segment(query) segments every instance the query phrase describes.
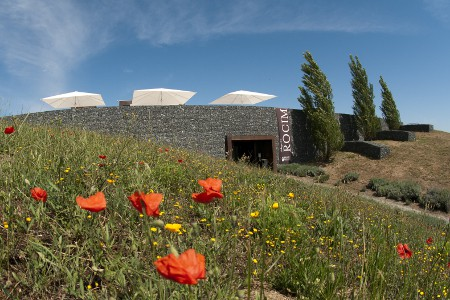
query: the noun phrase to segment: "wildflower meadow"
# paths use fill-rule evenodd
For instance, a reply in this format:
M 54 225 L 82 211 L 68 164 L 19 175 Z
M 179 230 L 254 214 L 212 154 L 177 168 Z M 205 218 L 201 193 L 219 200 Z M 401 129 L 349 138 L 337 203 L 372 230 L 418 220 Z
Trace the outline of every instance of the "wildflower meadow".
M 2 122 L 0 136 L 0 299 L 263 299 L 269 289 L 297 299 L 448 299 L 450 267 L 448 223 L 432 218 L 388 208 L 339 190 L 306 184 L 269 171 L 149 141 L 138 140 L 128 136 L 112 136 L 59 126 L 32 126 L 16 121 Z

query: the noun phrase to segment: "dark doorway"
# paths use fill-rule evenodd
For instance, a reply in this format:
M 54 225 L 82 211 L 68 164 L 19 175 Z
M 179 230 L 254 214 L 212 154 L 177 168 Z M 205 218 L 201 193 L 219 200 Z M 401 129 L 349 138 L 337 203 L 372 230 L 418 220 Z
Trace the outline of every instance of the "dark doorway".
M 235 136 L 227 135 L 226 150 L 228 154 L 228 158 L 237 161 L 242 160 L 254 165 L 261 167 L 270 168 L 276 172 L 276 158 L 274 149 L 275 147 L 275 136 Z

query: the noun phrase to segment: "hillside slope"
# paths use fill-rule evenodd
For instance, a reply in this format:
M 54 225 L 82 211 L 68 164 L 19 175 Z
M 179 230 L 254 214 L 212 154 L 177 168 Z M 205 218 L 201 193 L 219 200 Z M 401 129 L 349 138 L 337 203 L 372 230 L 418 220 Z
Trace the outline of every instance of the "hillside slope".
M 347 185 L 349 189 L 360 190 L 368 183 L 371 178 L 379 177 L 391 180 L 411 180 L 420 184 L 424 190 L 431 188 L 441 188 L 450 189 L 450 133 L 438 131 L 427 133 L 416 132 L 416 142 L 406 142 L 390 141 L 384 140 L 375 142 L 387 145 L 390 147 L 391 152 L 389 156 L 381 160 L 373 160 L 357 154 L 348 152 L 339 152 L 336 156 L 333 162 L 322 166 L 330 176 L 328 183 L 334 183 L 341 179 L 347 172 L 355 172 L 359 174 L 359 181 Z

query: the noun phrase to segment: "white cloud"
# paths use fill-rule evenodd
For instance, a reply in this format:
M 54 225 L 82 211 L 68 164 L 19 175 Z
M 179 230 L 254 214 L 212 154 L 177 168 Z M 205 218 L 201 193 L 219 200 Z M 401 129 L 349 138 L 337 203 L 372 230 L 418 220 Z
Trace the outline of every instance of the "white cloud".
M 0 47 L 1 51 L 0 58 L 10 74 L 23 80 L 29 80 L 46 89 L 57 89 L 64 85 L 66 73 L 78 63 L 102 47 L 104 43 L 101 33 L 93 34 L 89 27 L 93 24 L 80 8 L 68 1 L 46 1 L 18 0 L 16 1 L 1 1 L 0 6 Z
M 397 23 L 395 27 L 389 20 L 382 20 L 383 14 L 375 15 L 372 10 L 377 10 L 379 6 L 358 4 L 349 11 L 349 7 L 341 4 L 328 1 L 266 1 L 262 0 L 244 1 L 235 0 L 223 1 L 201 1 L 191 2 L 176 0 L 167 0 L 162 3 L 148 2 L 144 5 L 134 5 L 133 16 L 130 21 L 140 39 L 147 40 L 154 44 L 170 44 L 187 41 L 199 38 L 208 38 L 217 35 L 248 33 L 262 33 L 282 31 L 328 31 L 361 32 L 390 31 L 408 27 Z

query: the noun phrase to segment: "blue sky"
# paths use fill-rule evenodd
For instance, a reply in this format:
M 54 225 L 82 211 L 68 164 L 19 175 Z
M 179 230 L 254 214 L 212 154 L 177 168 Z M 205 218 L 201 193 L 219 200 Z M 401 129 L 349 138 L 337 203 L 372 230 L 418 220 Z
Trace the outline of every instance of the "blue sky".
M 73 91 L 101 93 L 108 106 L 117 106 L 117 100 L 131 99 L 133 90 L 162 87 L 195 91 L 198 93 L 185 105 L 205 105 L 224 94 L 241 89 L 277 95 L 274 99 L 263 102 L 261 106 L 300 108 L 297 98 L 302 75 L 300 67 L 304 60 L 302 53 L 310 51 L 332 85 L 336 112 L 352 113 L 351 77 L 348 65 L 350 54 L 358 56 L 374 87 L 377 113 L 380 117 L 381 92 L 378 81 L 381 74 L 393 94 L 404 123 L 432 123 L 438 130 L 450 131 L 450 0 L 392 0 L 366 1 L 346 0 L 336 1 L 314 0 L 208 0 L 198 1 L 176 0 L 147 1 L 141 0 L 72 0 L 51 1 L 17 0 L 0 2 L 0 113 L 4 115 L 49 110 L 50 106 L 42 102 L 41 98 Z

